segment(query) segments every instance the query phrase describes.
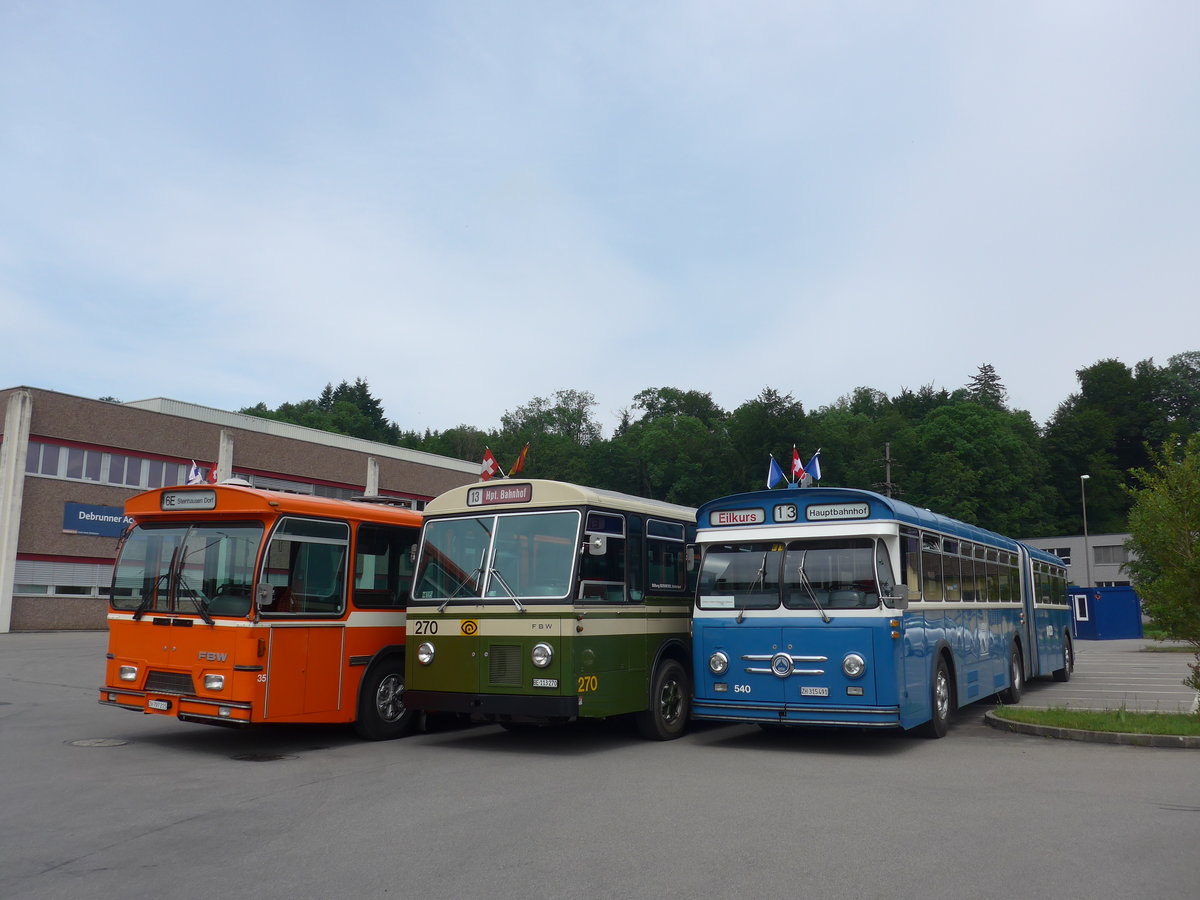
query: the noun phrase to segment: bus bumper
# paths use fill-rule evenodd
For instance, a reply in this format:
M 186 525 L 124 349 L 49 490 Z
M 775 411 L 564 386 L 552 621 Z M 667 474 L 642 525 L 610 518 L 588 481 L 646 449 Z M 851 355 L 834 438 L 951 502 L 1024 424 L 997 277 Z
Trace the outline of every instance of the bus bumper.
M 181 720 L 211 724 L 239 726 L 249 724 L 251 720 L 252 708 L 250 703 L 234 701 L 216 701 L 211 699 L 182 695 L 162 695 L 148 692 L 104 686 L 99 689 L 99 705 L 126 709 L 150 715 L 161 715 L 177 718 Z
M 407 708 L 428 711 L 471 715 L 541 719 L 573 719 L 579 715 L 579 700 L 577 696 L 542 696 L 477 694 L 415 690 L 403 692 L 402 701 Z
M 789 704 L 749 704 L 742 702 L 722 702 L 696 698 L 693 702 L 691 716 L 697 719 L 762 724 L 894 728 L 901 727 L 899 708 L 894 706 L 868 706 Z

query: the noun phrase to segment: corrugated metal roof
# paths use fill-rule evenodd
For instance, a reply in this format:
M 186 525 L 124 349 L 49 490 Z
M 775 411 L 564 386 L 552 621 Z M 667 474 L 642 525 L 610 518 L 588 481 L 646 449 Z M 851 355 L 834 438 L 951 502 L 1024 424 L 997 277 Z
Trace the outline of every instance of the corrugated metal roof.
M 482 464 L 367 440 L 239 413 L 231 412 L 162 397 L 157 397 L 120 404 L 129 407 L 247 431 L 251 431 L 384 457 L 460 472 L 478 474 Z

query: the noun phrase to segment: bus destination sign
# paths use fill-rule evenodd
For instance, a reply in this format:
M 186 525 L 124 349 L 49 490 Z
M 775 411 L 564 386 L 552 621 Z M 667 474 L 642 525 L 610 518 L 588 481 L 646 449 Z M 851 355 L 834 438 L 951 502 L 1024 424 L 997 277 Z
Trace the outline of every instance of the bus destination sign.
M 765 513 L 760 507 L 755 509 L 727 510 L 721 510 L 710 513 L 710 526 L 718 526 L 748 525 L 761 524 L 765 521 Z
M 865 519 L 870 517 L 870 511 L 869 504 L 865 502 L 855 502 L 851 503 L 816 504 L 806 507 L 806 521 L 825 521 Z
M 202 490 L 164 491 L 161 495 L 160 506 L 163 511 L 193 511 L 212 510 L 216 508 L 216 492 L 211 489 L 200 489 Z
M 472 507 L 514 503 L 526 503 L 532 501 L 532 484 L 524 484 L 500 485 L 490 485 L 473 488 L 467 492 L 467 506 Z

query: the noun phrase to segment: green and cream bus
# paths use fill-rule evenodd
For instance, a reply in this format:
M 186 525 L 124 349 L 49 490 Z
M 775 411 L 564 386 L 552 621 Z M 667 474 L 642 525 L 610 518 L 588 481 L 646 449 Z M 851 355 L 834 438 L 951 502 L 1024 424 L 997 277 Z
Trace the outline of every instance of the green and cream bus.
M 680 736 L 687 725 L 691 696 L 689 619 L 693 581 L 694 509 L 556 481 L 530 479 L 493 481 L 453 489 L 427 504 L 407 621 L 410 641 L 403 702 L 410 708 L 467 715 L 507 726 L 635 714 L 640 732 L 649 739 L 668 740 Z

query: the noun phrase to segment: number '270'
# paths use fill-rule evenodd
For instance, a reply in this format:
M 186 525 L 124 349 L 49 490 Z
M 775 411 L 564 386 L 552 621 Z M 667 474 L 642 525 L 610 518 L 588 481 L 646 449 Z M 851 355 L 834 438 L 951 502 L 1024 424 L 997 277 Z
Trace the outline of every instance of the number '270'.
M 578 693 L 591 692 L 598 690 L 598 677 L 594 675 L 584 675 L 578 677 Z

